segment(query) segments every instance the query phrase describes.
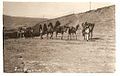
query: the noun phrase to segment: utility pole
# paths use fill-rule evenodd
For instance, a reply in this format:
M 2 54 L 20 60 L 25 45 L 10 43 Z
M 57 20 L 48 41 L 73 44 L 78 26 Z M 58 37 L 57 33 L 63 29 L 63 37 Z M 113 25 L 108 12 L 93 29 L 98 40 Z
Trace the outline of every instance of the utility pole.
M 91 2 L 89 2 L 90 7 L 89 5 L 91 11 Z

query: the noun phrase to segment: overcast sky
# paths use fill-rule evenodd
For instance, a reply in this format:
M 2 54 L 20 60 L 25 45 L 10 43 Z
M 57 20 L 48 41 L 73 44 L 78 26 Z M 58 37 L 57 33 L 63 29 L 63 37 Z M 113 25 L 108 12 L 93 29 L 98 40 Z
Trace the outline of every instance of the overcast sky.
M 59 17 L 65 15 L 67 15 L 73 13 L 79 13 L 90 10 L 90 2 L 83 2 L 85 3 L 81 2 L 83 3 L 77 2 L 79 3 L 71 2 L 65 2 L 67 3 L 63 2 L 65 3 L 59 2 L 58 3 L 52 2 L 46 2 L 48 3 L 44 2 L 4 2 L 3 7 L 3 13 L 6 15 L 15 16 L 30 17 L 47 18 L 54 18 Z M 105 6 L 114 5 L 111 3 L 95 3 L 91 2 L 91 9 L 95 9 L 100 8 Z

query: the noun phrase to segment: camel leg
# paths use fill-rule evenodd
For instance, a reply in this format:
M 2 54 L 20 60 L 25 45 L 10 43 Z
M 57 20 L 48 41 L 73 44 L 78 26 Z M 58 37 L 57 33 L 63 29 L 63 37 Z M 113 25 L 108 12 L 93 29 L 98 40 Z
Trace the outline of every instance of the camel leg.
M 91 37 L 90 37 L 92 41 L 93 32 L 91 32 Z
M 73 33 L 73 40 L 75 37 L 75 33 Z
M 75 37 L 75 36 L 74 32 L 72 35 L 73 35 L 73 41 Z
M 21 38 L 21 33 L 19 33 L 19 38 Z
M 53 33 L 51 33 L 51 39 L 53 39 Z
M 21 32 L 21 38 L 23 38 L 23 34 Z
M 91 41 L 91 31 L 89 34 L 90 39 Z
M 85 41 L 85 34 L 83 34 L 84 39 Z
M 22 38 L 24 38 L 24 32 L 22 35 Z
M 52 38 L 52 34 L 50 32 L 50 40 Z
M 22 34 L 21 32 L 20 38 L 22 38 Z
M 71 34 L 71 40 L 75 37 L 73 36 L 75 35 Z
M 86 34 L 84 34 L 84 40 L 86 40 Z
M 19 39 L 21 37 L 19 32 Z
M 41 39 L 43 39 L 42 35 L 41 34 Z
M 23 35 L 21 32 L 21 39 Z
M 70 41 L 71 39 L 71 33 L 70 35 Z
M 85 34 L 84 36 L 84 41 L 85 39 Z
M 41 39 L 43 39 L 42 35 L 44 34 L 41 34 Z
M 73 33 L 73 40 L 75 37 L 75 33 Z
M 47 40 L 49 36 L 49 33 L 47 33 Z
M 90 38 L 90 32 L 88 35 L 88 39 L 92 40 L 91 39 L 93 38 Z
M 53 39 L 53 33 L 51 33 L 51 35 L 50 39 Z
M 63 38 L 63 34 L 62 32 L 61 41 Z
M 33 38 L 32 31 L 30 29 L 30 37 Z
M 41 32 L 39 36 L 41 39 Z
M 56 31 L 56 38 L 57 40 L 57 35 L 58 33 Z
M 68 38 L 67 38 L 69 41 L 69 36 L 70 36 L 68 33 Z
M 25 38 L 25 34 L 23 32 L 23 38 Z
M 77 34 L 75 32 L 76 38 L 77 41 Z

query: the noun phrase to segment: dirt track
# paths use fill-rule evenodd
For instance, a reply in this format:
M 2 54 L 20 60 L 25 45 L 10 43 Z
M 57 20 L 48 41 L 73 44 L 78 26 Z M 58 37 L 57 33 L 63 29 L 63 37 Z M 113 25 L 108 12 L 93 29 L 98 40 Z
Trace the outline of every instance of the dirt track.
M 110 23 L 101 23 L 97 24 L 97 28 L 95 27 L 94 31 L 94 36 L 92 41 L 84 41 L 82 36 L 80 35 L 78 36 L 78 40 L 71 40 L 63 39 L 65 40 L 55 39 L 45 39 L 41 40 L 40 38 L 26 39 L 9 39 L 4 41 L 4 60 L 5 64 L 4 68 L 5 72 L 14 72 L 14 67 L 22 65 L 21 64 L 21 60 L 25 63 L 24 69 L 28 69 L 33 72 L 114 72 L 115 68 L 114 63 L 115 65 L 115 27 L 110 24 L 112 23 L 108 22 Z M 19 59 L 19 56 L 23 56 L 22 57 L 20 61 Z M 110 25 L 112 26 L 108 27 L 103 25 Z M 101 27 L 101 25 L 103 26 L 105 27 Z M 112 20 L 111 22 L 113 23 Z

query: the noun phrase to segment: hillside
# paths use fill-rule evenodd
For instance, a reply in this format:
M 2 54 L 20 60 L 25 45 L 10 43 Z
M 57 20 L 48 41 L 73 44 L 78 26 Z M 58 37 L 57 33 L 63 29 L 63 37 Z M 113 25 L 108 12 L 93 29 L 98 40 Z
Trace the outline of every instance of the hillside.
M 93 23 L 107 21 L 116 19 L 115 18 L 115 6 L 113 5 L 111 6 L 106 7 L 95 9 L 97 10 L 92 10 L 82 13 L 77 14 L 79 19 L 80 23 L 83 22 L 87 21 L 88 22 L 93 22 Z
M 78 22 L 77 16 L 76 18 L 76 14 L 71 14 L 64 16 L 52 19 L 47 20 L 42 22 L 38 22 L 43 25 L 44 24 L 49 24 L 51 22 L 54 26 L 56 22 L 58 20 L 59 20 L 61 24 L 61 26 L 66 25 L 64 24 L 70 23 L 70 25 L 76 22 L 77 20 Z
M 66 24 L 69 23 L 71 24 L 68 26 L 74 26 L 79 23 L 80 24 L 87 21 L 88 22 L 94 22 L 92 23 L 98 22 L 112 20 L 114 20 L 115 16 L 115 6 L 113 5 L 111 6 L 99 8 L 95 10 L 92 10 L 81 13 L 76 14 L 72 14 L 60 17 L 52 19 L 46 20 L 48 21 L 40 22 L 38 23 L 42 24 L 46 23 L 47 24 L 50 22 L 54 23 L 52 24 L 55 25 L 55 23 L 58 19 L 61 23 L 61 26 Z
M 44 18 L 36 18 L 22 17 L 16 17 L 5 15 L 3 15 L 3 23 L 4 27 L 9 28 L 17 28 L 17 27 L 25 25 L 26 26 L 33 26 L 37 23 L 48 19 Z
M 43 25 L 46 24 L 50 23 L 51 22 L 54 26 L 57 20 L 59 20 L 61 24 L 61 26 L 66 25 L 64 24 L 71 23 L 67 26 L 77 26 L 75 25 L 80 24 L 87 21 L 87 22 L 91 22 L 96 24 L 101 23 L 107 21 L 114 21 L 115 17 L 115 6 L 113 5 L 111 6 L 99 8 L 95 10 L 92 10 L 81 13 L 75 14 L 71 14 L 64 16 L 52 19 L 35 18 L 21 17 L 13 17 L 5 15 L 3 15 L 4 28 L 5 27 L 12 28 L 16 28 L 20 26 L 33 26 L 33 27 L 36 33 L 37 31 L 38 33 L 39 28 L 39 24 Z
M 86 21 L 91 23 L 95 23 L 96 26 L 101 25 L 101 27 L 103 25 L 107 25 L 103 23 L 105 22 L 110 23 L 112 22 L 110 21 L 114 22 L 115 18 L 115 6 L 113 5 L 111 6 L 106 7 L 95 9 L 97 10 L 92 10 L 81 13 L 76 14 L 72 14 L 56 18 L 47 20 L 42 22 L 37 23 L 34 27 L 33 25 L 34 31 L 35 33 L 39 33 L 39 25 L 41 24 L 42 25 L 47 24 L 47 25 L 51 22 L 54 26 L 57 20 L 59 20 L 61 24 L 61 26 L 68 24 L 66 23 L 71 23 L 67 26 L 76 26 L 77 24 L 81 24 L 80 25 L 84 22 L 86 22 Z M 109 23 L 108 25 L 110 25 Z M 102 22 L 102 25 L 101 24 Z

